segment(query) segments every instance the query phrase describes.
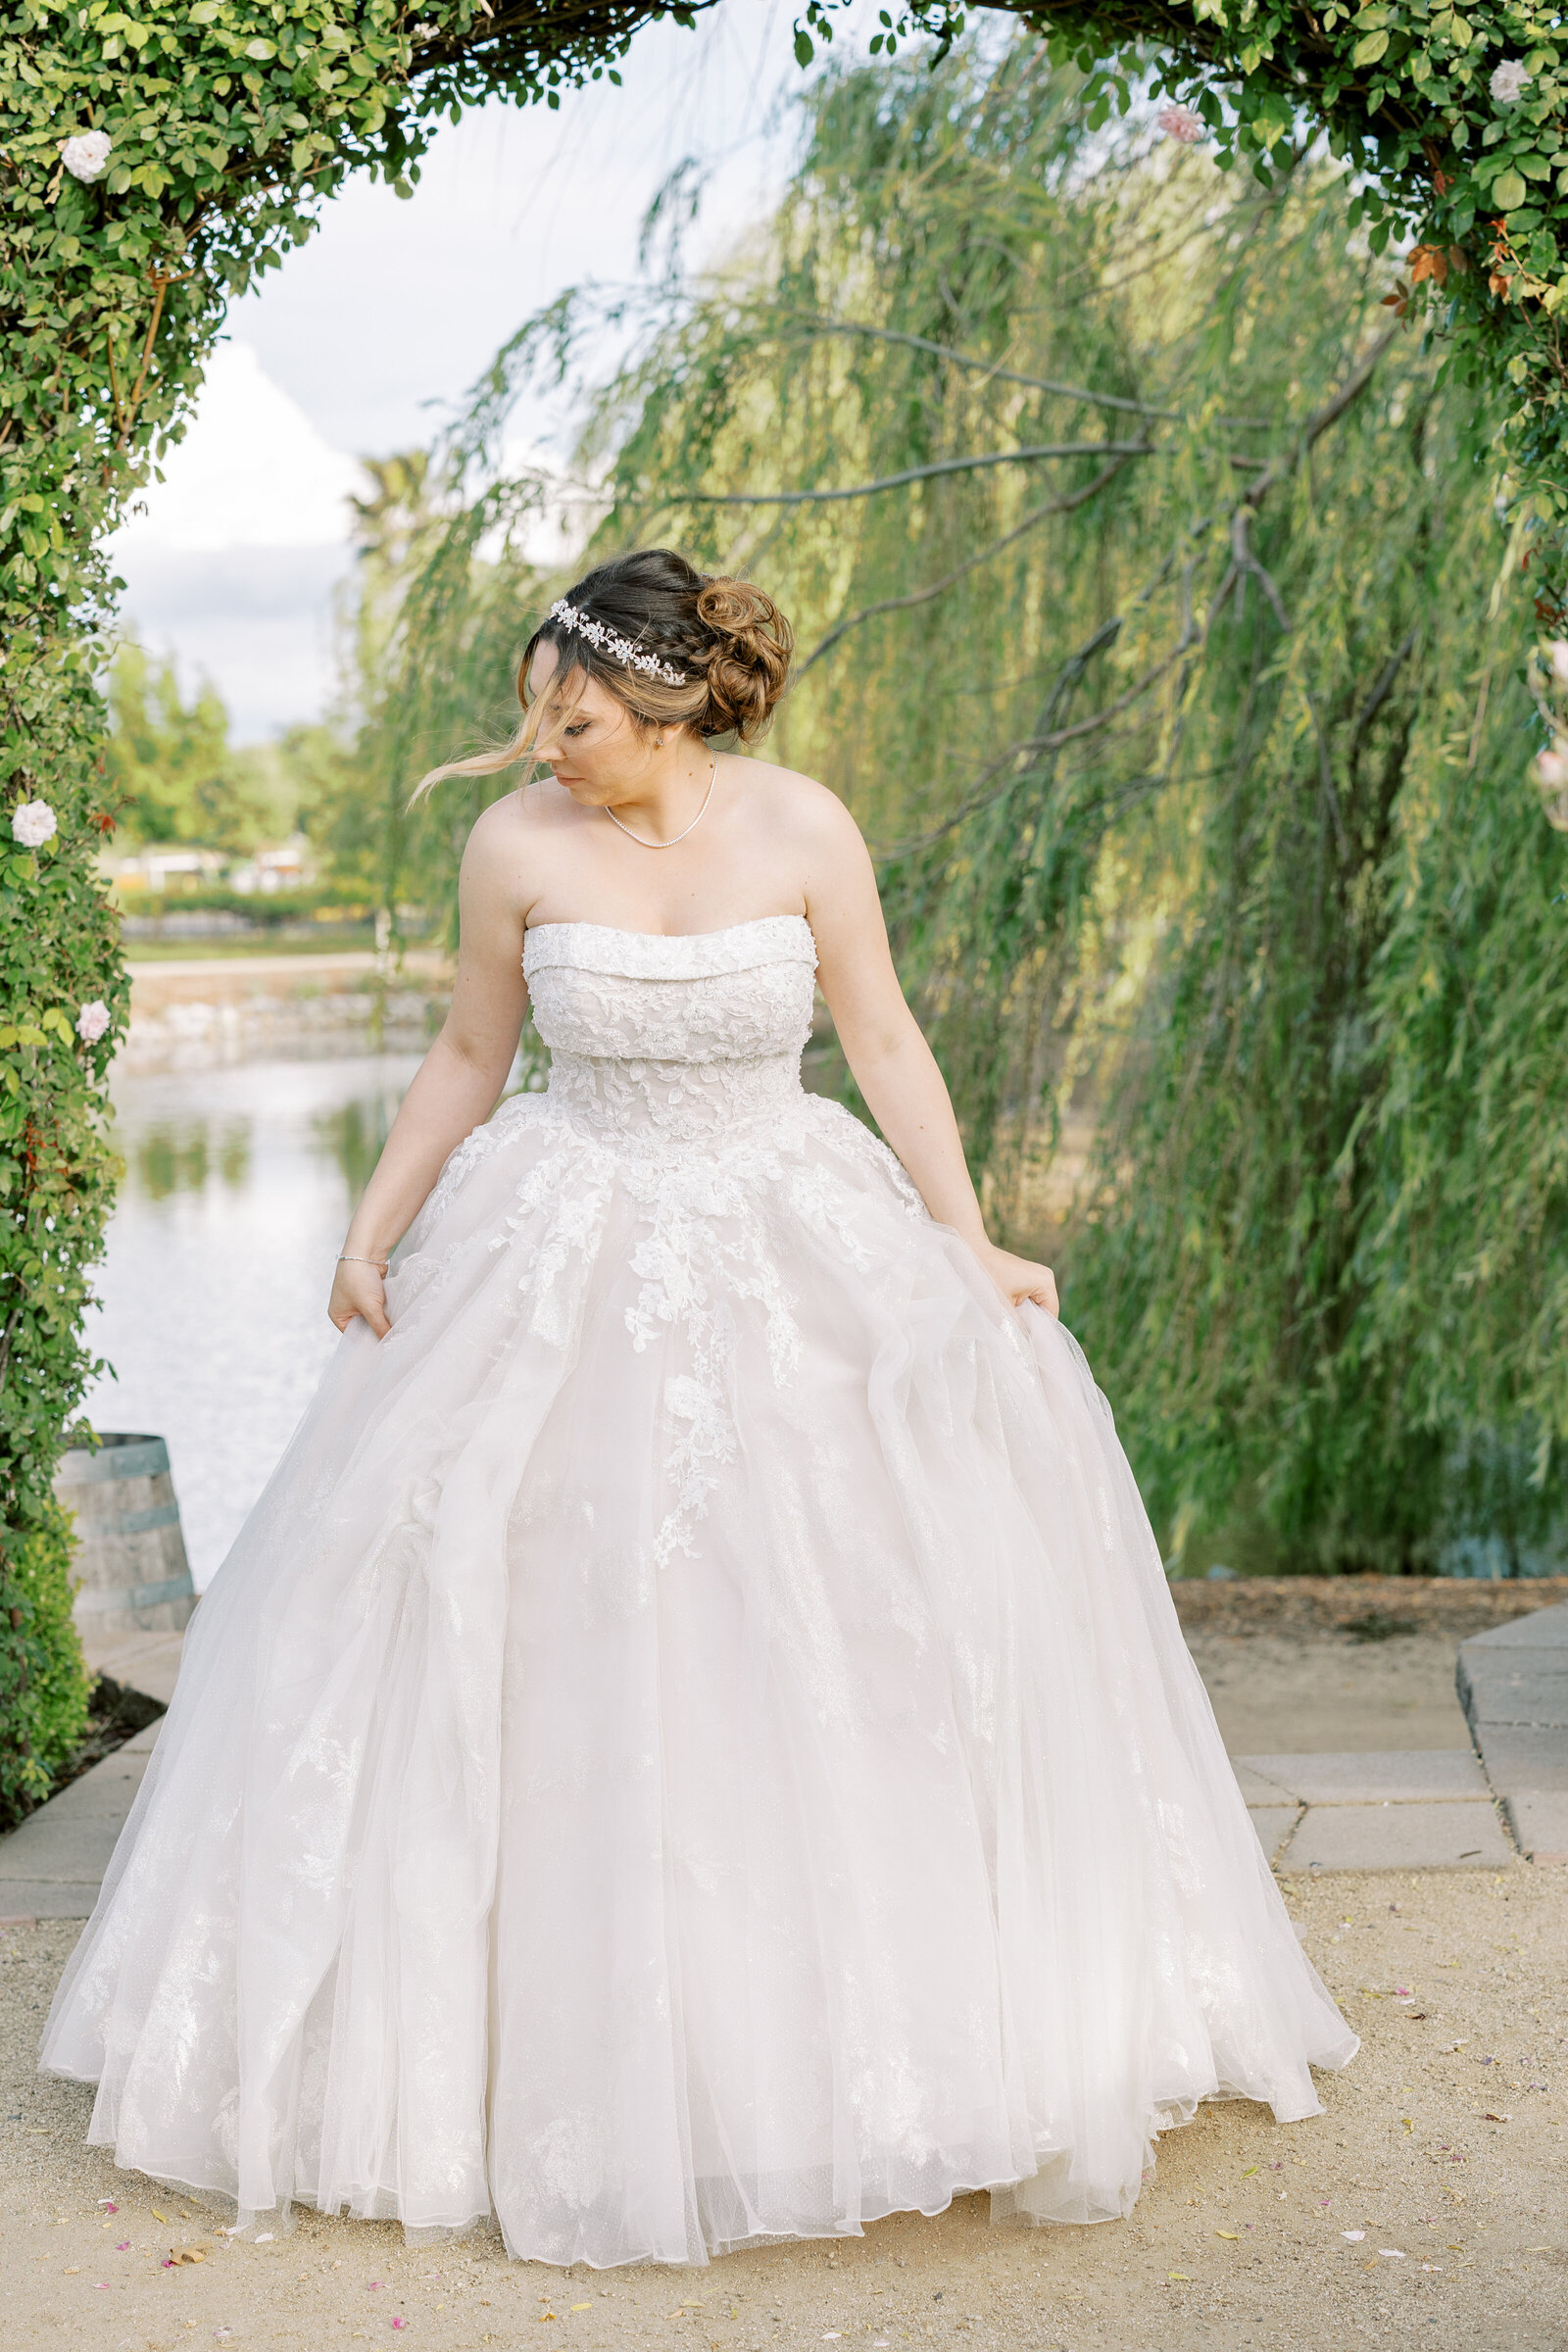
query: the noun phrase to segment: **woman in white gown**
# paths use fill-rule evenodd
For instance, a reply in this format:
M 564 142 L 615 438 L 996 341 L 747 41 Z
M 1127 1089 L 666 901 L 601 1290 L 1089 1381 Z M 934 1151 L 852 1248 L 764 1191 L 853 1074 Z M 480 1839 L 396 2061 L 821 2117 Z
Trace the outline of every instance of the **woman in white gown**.
M 865 848 L 840 802 L 805 777 L 706 747 L 760 728 L 785 680 L 788 628 L 758 591 L 648 550 L 590 573 L 528 645 L 516 745 L 554 771 L 481 816 L 463 862 L 461 957 L 450 1018 L 414 1082 L 347 1239 L 329 1309 L 345 1337 L 289 1448 L 192 1621 L 173 1705 L 43 2037 L 43 2067 L 98 2085 L 89 2137 L 149 2176 L 233 2196 L 244 2220 L 294 2201 L 446 2230 L 494 2214 L 512 2254 L 559 2263 L 697 2262 L 749 2239 L 837 2234 L 986 2185 L 994 2216 L 1083 2223 L 1129 2212 L 1159 2132 L 1216 2096 L 1266 2101 L 1281 2121 L 1320 2112 L 1309 2068 L 1344 2066 L 1357 2046 L 1292 1932 L 1179 1631 L 1155 1544 L 1104 1402 L 1055 1310 L 1051 1273 L 988 1243 L 942 1079 L 897 986 Z M 860 1090 L 893 1149 L 799 1082 L 818 978 Z M 496 1103 L 528 1001 L 553 1058 L 548 1089 Z

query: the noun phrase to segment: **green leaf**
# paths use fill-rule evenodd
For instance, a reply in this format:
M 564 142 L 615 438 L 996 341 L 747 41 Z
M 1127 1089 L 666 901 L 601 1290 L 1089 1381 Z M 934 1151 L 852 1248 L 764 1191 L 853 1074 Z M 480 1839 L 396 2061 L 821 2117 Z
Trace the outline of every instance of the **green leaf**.
M 798 65 L 803 69 L 809 66 L 814 54 L 814 46 L 809 35 L 803 26 L 797 25 L 794 34 L 794 52 Z
M 1508 213 L 1523 205 L 1526 197 L 1526 184 L 1519 172 L 1510 168 L 1499 172 L 1492 182 L 1491 199 L 1502 212 Z
M 1383 57 L 1389 47 L 1390 35 L 1387 30 L 1376 30 L 1364 36 L 1356 44 L 1352 52 L 1351 64 L 1358 67 L 1375 63 Z

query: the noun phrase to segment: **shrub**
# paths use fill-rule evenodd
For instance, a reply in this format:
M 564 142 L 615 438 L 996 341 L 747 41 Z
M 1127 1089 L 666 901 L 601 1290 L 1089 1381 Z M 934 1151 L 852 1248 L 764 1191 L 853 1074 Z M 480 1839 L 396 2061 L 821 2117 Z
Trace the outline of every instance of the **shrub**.
M 86 1733 L 91 1681 L 73 1615 L 74 1540 L 71 1517 L 52 1496 L 23 1538 L 14 1541 L 0 1571 L 0 1608 L 5 1610 L 10 1639 L 0 1646 L 0 1829 L 8 1828 L 49 1793 L 51 1781 L 80 1745 Z

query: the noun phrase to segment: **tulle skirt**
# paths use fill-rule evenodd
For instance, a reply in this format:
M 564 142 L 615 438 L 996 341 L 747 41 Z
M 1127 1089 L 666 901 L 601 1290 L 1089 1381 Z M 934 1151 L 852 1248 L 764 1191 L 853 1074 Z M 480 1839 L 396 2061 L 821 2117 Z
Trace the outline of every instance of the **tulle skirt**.
M 1009 1310 L 956 1236 L 928 1219 L 891 1155 L 839 1107 L 808 1101 L 787 1143 L 696 1152 L 618 1150 L 543 1096 L 514 1101 L 455 1155 L 393 1270 L 389 1339 L 352 1325 L 277 1471 L 191 1622 L 177 1690 L 93 1917 L 61 1983 L 42 2046 L 45 2069 L 99 2084 L 89 2135 L 129 2168 L 234 2198 L 245 2217 L 293 2201 L 445 2230 L 494 2214 L 513 2254 L 560 2263 L 696 2262 L 750 2239 L 834 2234 L 989 2185 L 994 2216 L 1081 2224 L 1129 2212 L 1159 2132 L 1216 2096 L 1265 2101 L 1283 2122 L 1319 2112 L 1310 2068 L 1343 2066 L 1357 2046 L 1300 1949 L 1245 1810 L 1107 1408 L 1070 1333 L 1039 1309 Z

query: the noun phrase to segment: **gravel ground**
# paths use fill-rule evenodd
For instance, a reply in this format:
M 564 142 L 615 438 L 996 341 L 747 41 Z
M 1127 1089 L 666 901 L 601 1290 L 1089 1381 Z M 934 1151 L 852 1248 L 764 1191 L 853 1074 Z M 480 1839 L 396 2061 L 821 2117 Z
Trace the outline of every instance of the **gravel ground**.
M 938 2345 L 1140 2352 L 1230 2352 L 1230 2347 L 1430 2347 L 1432 2352 L 1561 2352 L 1568 2343 L 1568 2229 L 1562 2196 L 1568 1874 L 1518 1864 L 1502 1875 L 1348 1876 L 1287 1886 L 1307 1947 L 1364 2039 L 1349 2073 L 1323 2080 L 1324 2116 L 1282 2130 L 1250 2104 L 1214 2106 L 1163 2142 L 1157 2171 L 1130 2223 L 1084 2230 L 991 2227 L 984 2195 L 961 2197 L 941 2217 L 894 2216 L 854 2238 L 746 2249 L 699 2269 L 559 2270 L 507 2260 L 490 2237 L 407 2249 L 397 2228 L 300 2213 L 267 2244 L 225 2239 L 221 2213 L 116 2168 L 82 2143 L 90 2093 L 34 2076 L 35 2036 L 76 1929 L 64 1922 L 0 1935 L 0 2349 L 69 2346 L 72 2352 L 166 2352 L 184 2344 L 284 2346 L 312 2352 L 362 2342 L 462 2352 L 486 2344 L 573 2352 L 668 2345 L 672 2352 L 773 2352 L 842 2339 L 846 2349 Z M 165 2266 L 187 2248 L 205 2259 Z

